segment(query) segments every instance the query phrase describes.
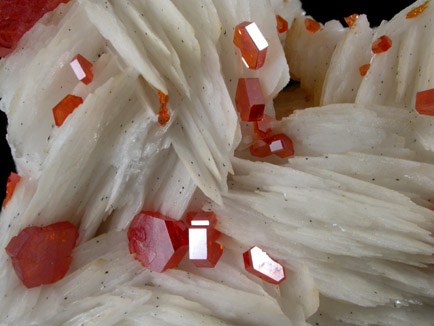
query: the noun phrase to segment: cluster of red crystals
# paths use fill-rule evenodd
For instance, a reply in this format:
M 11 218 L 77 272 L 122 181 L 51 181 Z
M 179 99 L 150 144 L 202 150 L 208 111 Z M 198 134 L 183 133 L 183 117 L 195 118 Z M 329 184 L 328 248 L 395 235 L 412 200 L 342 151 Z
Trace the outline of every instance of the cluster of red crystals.
M 258 78 L 240 78 L 238 82 L 235 99 L 236 106 L 237 110 L 240 114 L 240 119 L 243 121 L 261 121 L 265 107 L 265 102 L 260 82 Z
M 427 8 L 430 1 L 431 0 L 428 0 L 421 5 L 413 9 L 409 12 L 407 13 L 406 18 L 407 19 L 412 19 L 417 17 L 424 12 Z
M 276 15 L 277 29 L 278 33 L 285 33 L 288 29 L 288 22 L 283 18 L 279 15 Z
M 184 257 L 188 250 L 188 229 L 186 225 L 183 221 L 177 221 L 161 214 L 157 212 L 149 212 L 143 211 L 135 216 L 128 230 L 129 250 L 131 254 L 135 254 L 135 259 L 139 261 L 145 267 L 153 271 L 161 273 L 168 269 L 176 267 Z
M 209 268 L 215 267 L 223 252 L 223 246 L 215 242 L 221 234 L 214 228 L 217 222 L 217 218 L 213 212 L 191 212 L 187 214 L 187 222 L 189 225 L 189 258 L 196 267 Z
M 11 53 L 16 47 L 18 42 L 25 33 L 46 13 L 55 9 L 59 4 L 68 2 L 70 0 L 0 0 L 0 57 L 4 57 Z
M 305 18 L 304 22 L 305 26 L 305 27 L 309 32 L 313 34 L 317 32 L 322 28 L 320 24 L 317 22 L 309 18 Z
M 359 72 L 361 76 L 365 76 L 370 68 L 370 64 L 364 64 L 366 65 L 362 65 L 359 69 Z
M 94 66 L 88 60 L 79 54 L 70 62 L 70 65 L 76 76 L 78 80 L 82 82 L 86 85 L 90 84 L 92 82 L 93 78 L 92 66 Z
M 56 126 L 59 127 L 63 124 L 66 119 L 77 107 L 83 103 L 83 102 L 82 98 L 77 96 L 72 95 L 68 95 L 53 108 L 53 114 Z
M 268 254 L 258 247 L 254 246 L 243 254 L 245 269 L 252 274 L 271 284 L 279 284 L 284 281 L 286 277 L 285 268 L 279 263 L 275 260 L 269 257 Z
M 294 153 L 294 149 L 293 144 L 291 140 L 287 135 L 283 134 L 278 134 L 262 139 L 256 140 L 250 147 L 250 152 L 252 156 L 261 157 L 261 158 L 269 156 L 273 154 L 278 156 L 281 158 L 286 158 L 292 156 Z
M 351 30 L 354 27 L 357 20 L 359 16 L 358 14 L 353 14 L 349 16 L 344 18 L 345 20 L 345 21 Z
M 68 222 L 60 222 L 43 227 L 29 227 L 22 230 L 17 236 L 13 237 L 6 248 L 7 253 L 11 259 L 15 272 L 19 278 L 28 289 L 42 285 L 55 283 L 63 278 L 69 269 L 72 259 L 71 255 L 79 235 L 76 227 Z
M 434 89 L 431 89 L 423 91 L 417 93 L 416 97 L 416 101 L 415 108 L 418 113 L 424 115 L 434 116 Z
M 236 26 L 233 41 L 236 46 L 240 49 L 242 58 L 243 61 L 248 68 L 256 70 L 262 67 L 265 62 L 268 45 L 268 43 L 256 24 L 252 22 L 244 22 Z
M 259 137 L 261 138 L 265 138 L 269 136 L 270 135 L 272 131 L 271 127 L 271 123 L 275 121 L 275 119 L 270 116 L 266 114 L 264 114 L 262 119 L 258 121 L 253 122 L 254 129 L 254 133 Z
M 169 96 L 160 91 L 158 91 L 158 94 L 160 103 L 160 107 L 158 121 L 160 125 L 164 127 L 169 121 L 170 119 L 170 115 L 167 108 L 167 104 L 169 100 Z
M 373 42 L 372 47 L 372 52 L 375 54 L 379 54 L 387 51 L 391 48 L 392 44 L 392 40 L 388 37 L 389 36 L 383 35 Z
M 15 190 L 16 186 L 19 182 L 21 179 L 21 177 L 17 174 L 13 172 L 11 172 L 8 178 L 6 188 L 6 194 L 5 199 L 3 204 L 3 208 L 5 208 L 8 203 L 11 199 Z

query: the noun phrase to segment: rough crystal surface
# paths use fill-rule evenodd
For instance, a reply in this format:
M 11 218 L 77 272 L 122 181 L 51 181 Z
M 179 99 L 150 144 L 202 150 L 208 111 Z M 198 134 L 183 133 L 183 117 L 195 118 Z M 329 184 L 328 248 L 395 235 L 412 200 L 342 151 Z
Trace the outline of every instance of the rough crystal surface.
M 27 288 L 31 288 L 47 284 L 51 284 L 56 282 L 64 277 L 69 269 L 72 259 L 71 255 L 79 235 L 76 227 L 68 222 L 61 222 L 42 227 L 38 227 L 34 226 L 23 229 L 17 236 L 13 237 L 6 248 L 7 253 L 11 259 L 16 274 Z
M 265 102 L 260 82 L 258 78 L 240 78 L 237 87 L 235 101 L 237 110 L 240 114 L 240 119 L 243 121 L 258 121 L 262 119 L 265 106 Z
M 142 263 L 143 266 L 153 271 L 161 273 L 168 269 L 176 267 L 184 257 L 188 250 L 188 230 L 186 224 L 182 221 L 177 221 L 172 219 L 157 212 L 153 212 L 141 211 L 132 221 L 127 234 L 129 242 L 129 250 L 131 254 L 135 254 L 135 259 Z
M 379 54 L 387 51 L 391 48 L 392 44 L 392 40 L 388 37 L 389 36 L 383 35 L 373 42 L 372 47 L 372 52 L 375 54 Z
M 250 69 L 256 70 L 260 68 L 264 65 L 267 53 L 268 43 L 256 24 L 253 22 L 243 22 L 235 27 L 234 39 L 233 40 L 234 44 L 240 49 L 243 62 Z
M 16 186 L 19 182 L 21 179 L 21 177 L 17 174 L 13 172 L 11 172 L 8 178 L 6 188 L 6 194 L 5 199 L 3 205 L 3 207 L 4 209 L 11 199 L 15 190 Z
M 416 101 L 415 108 L 418 113 L 424 115 L 434 116 L 434 89 L 431 89 L 423 91 L 417 93 L 416 97 Z
M 59 127 L 63 124 L 66 119 L 77 107 L 83 103 L 83 102 L 82 98 L 77 96 L 72 95 L 68 95 L 53 108 L 53 114 L 56 126 Z
M 243 254 L 245 269 L 252 274 L 271 284 L 279 284 L 284 281 L 286 277 L 285 268 L 279 263 L 273 259 L 268 256 L 268 254 L 258 247 L 254 246 Z
M 90 62 L 85 58 L 79 54 L 70 62 L 70 65 L 76 76 L 78 80 L 82 82 L 87 85 L 91 83 L 93 79 L 92 64 L 91 62 Z

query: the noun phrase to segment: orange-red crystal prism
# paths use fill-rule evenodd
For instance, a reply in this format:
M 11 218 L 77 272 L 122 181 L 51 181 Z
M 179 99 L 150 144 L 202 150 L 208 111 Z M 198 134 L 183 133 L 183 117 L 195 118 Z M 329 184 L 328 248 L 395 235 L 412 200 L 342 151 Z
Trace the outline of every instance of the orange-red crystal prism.
M 422 115 L 425 115 L 434 116 L 434 89 L 430 89 L 428 90 L 422 91 L 417 93 L 416 97 L 416 101 L 415 108 L 418 113 Z
M 83 103 L 83 99 L 80 97 L 72 95 L 68 95 L 53 108 L 53 114 L 56 126 L 59 127 L 63 124 L 66 119 L 77 107 Z
M 249 147 L 250 153 L 253 156 L 263 158 L 272 155 L 269 145 L 265 140 L 261 139 L 254 141 L 252 145 Z
M 366 65 L 362 65 L 359 69 L 359 72 L 361 76 L 365 76 L 369 70 L 370 68 L 370 64 L 364 64 Z
M 305 18 L 304 22 L 306 30 L 310 32 L 312 34 L 314 34 L 320 30 L 321 30 L 322 27 L 321 26 L 319 23 L 309 18 Z
M 351 30 L 354 27 L 357 20 L 359 16 L 358 14 L 353 14 L 349 16 L 344 18 L 345 21 Z
M 286 279 L 286 274 L 284 266 L 283 266 L 275 260 L 268 256 L 268 254 L 258 247 L 256 246 L 251 248 L 243 254 L 244 263 L 246 271 L 256 276 L 269 283 L 278 285 Z
M 243 121 L 258 121 L 262 119 L 265 106 L 265 102 L 260 82 L 258 78 L 240 78 L 238 84 L 236 92 L 235 101 L 237 110 L 240 114 L 240 119 Z
M 6 188 L 6 194 L 5 199 L 3 203 L 3 207 L 4 209 L 11 199 L 15 190 L 17 184 L 18 184 L 21 179 L 21 177 L 17 174 L 13 172 L 11 172 L 8 178 Z
M 264 65 L 266 57 L 268 47 L 268 43 L 256 24 L 253 22 L 243 22 L 235 27 L 234 39 L 233 40 L 234 44 L 240 49 L 243 62 L 250 69 L 256 70 L 260 68 Z
M 284 158 L 292 156 L 294 153 L 294 149 L 293 144 L 290 138 L 284 134 L 277 134 L 266 139 L 266 141 L 269 145 L 269 146 L 271 153 L 276 155 L 280 157 L 280 158 Z
M 279 15 L 276 15 L 276 18 L 277 26 L 276 26 L 278 33 L 285 33 L 288 29 L 288 22 L 283 18 Z
M 149 212 L 143 211 L 134 217 L 128 230 L 129 250 L 131 254 L 135 254 L 135 259 L 139 261 L 145 267 L 153 271 L 161 273 L 168 269 L 176 267 L 184 257 L 188 250 L 188 229 L 186 225 L 183 221 L 177 221 L 172 219 L 157 212 Z
M 82 82 L 87 85 L 91 83 L 93 80 L 92 63 L 90 62 L 85 58 L 79 54 L 70 62 L 70 65 L 72 69 L 78 80 Z
M 264 114 L 262 120 L 253 122 L 254 129 L 254 133 L 259 137 L 261 138 L 265 138 L 269 136 L 272 133 L 271 124 L 276 120 L 270 116 L 266 114 Z
M 15 273 L 27 288 L 31 288 L 54 283 L 62 279 L 68 271 L 72 260 L 72 252 L 75 247 L 78 236 L 79 236 L 77 228 L 69 222 L 61 222 L 42 227 L 38 227 L 34 226 L 23 229 L 19 234 L 11 239 L 5 250 L 11 259 Z
M 169 96 L 160 91 L 158 91 L 160 106 L 158 121 L 160 125 L 164 127 L 169 121 L 171 116 L 168 110 L 167 105 L 169 100 Z
M 407 19 L 412 19 L 417 17 L 424 12 L 427 8 L 430 1 L 431 0 L 428 0 L 421 5 L 413 9 L 409 12 L 407 13 L 406 18 Z
M 379 54 L 387 51 L 391 48 L 392 44 L 392 40 L 388 37 L 389 36 L 383 35 L 373 42 L 372 47 L 372 52 L 375 54 Z

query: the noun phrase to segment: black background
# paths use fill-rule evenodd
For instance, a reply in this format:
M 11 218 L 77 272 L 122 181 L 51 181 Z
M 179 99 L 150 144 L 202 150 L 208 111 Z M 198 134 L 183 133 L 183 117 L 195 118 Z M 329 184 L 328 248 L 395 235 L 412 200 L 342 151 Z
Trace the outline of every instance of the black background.
M 302 0 L 304 10 L 318 21 L 324 23 L 332 19 L 338 19 L 346 26 L 343 18 L 354 13 L 363 14 L 367 14 L 369 20 L 372 26 L 378 26 L 383 19 L 389 20 L 398 12 L 414 2 L 409 0 L 396 0 L 392 1 L 380 0 L 375 1 L 369 0 L 353 0 L 343 2 L 334 0 Z M 0 191 L 0 202 L 2 202 L 5 194 L 5 187 L 7 179 L 11 171 L 15 171 L 15 167 L 12 160 L 9 147 L 6 141 L 6 130 L 7 120 L 4 113 L 0 111 L 0 142 L 1 158 Z

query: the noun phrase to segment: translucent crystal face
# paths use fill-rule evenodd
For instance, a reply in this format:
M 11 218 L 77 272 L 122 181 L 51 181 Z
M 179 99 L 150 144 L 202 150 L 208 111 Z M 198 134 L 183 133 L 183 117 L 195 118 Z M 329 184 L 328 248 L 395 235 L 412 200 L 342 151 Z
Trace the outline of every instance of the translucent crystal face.
M 258 247 L 256 246 L 244 253 L 244 261 L 246 270 L 256 276 L 270 283 L 274 284 L 278 284 L 282 282 L 286 277 L 285 270 L 283 266 L 276 261 L 269 257 L 268 254 Z

